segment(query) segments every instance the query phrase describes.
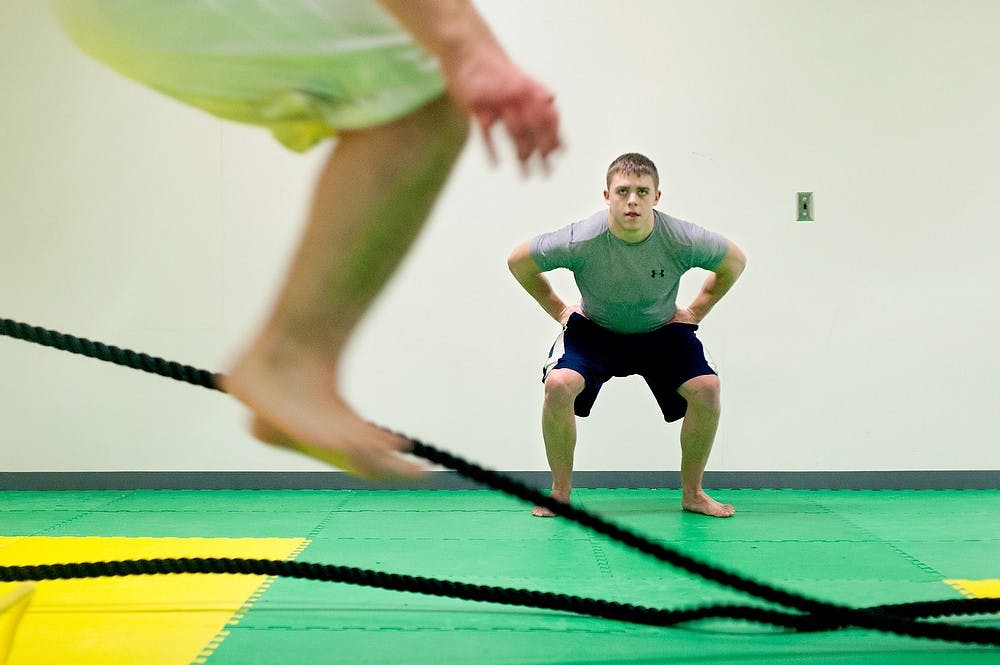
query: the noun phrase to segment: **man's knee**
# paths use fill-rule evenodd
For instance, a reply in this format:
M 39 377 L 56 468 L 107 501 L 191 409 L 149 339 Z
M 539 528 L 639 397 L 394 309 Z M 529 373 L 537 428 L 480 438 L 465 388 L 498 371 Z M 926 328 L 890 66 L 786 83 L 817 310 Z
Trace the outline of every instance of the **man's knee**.
M 718 376 L 713 374 L 694 377 L 683 384 L 678 391 L 687 401 L 691 405 L 717 410 L 721 408 L 721 384 Z
M 564 405 L 568 404 L 572 405 L 576 398 L 583 390 L 585 386 L 585 378 L 574 370 L 563 368 L 551 370 L 545 380 L 545 402 Z

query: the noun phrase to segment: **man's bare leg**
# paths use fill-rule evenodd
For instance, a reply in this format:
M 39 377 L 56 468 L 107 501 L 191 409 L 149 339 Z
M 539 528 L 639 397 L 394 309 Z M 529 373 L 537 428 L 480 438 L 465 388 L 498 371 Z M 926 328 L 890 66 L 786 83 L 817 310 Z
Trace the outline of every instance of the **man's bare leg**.
M 561 368 L 550 371 L 545 382 L 545 393 L 542 416 L 542 430 L 548 463 L 553 476 L 551 498 L 568 503 L 571 494 L 573 462 L 576 439 L 576 422 L 574 410 L 575 397 L 583 390 L 585 383 L 584 378 L 572 369 Z M 532 515 L 539 517 L 552 517 L 556 514 L 542 506 L 535 506 L 532 510 Z
M 731 517 L 735 512 L 733 506 L 715 501 L 702 490 L 702 479 L 713 444 L 721 413 L 719 379 L 714 375 L 706 375 L 693 378 L 684 383 L 678 390 L 688 403 L 680 434 L 682 454 L 681 468 L 682 506 L 684 510 L 716 517 Z
M 253 411 L 252 434 L 261 441 L 289 447 L 364 477 L 416 475 L 422 467 L 396 454 L 406 442 L 363 421 L 341 397 L 336 384 L 341 353 L 353 329 L 408 250 L 430 212 L 468 135 L 468 119 L 444 96 L 398 121 L 367 130 L 344 133 L 330 156 L 317 185 L 306 229 L 275 307 L 265 325 L 224 378 L 224 388 Z

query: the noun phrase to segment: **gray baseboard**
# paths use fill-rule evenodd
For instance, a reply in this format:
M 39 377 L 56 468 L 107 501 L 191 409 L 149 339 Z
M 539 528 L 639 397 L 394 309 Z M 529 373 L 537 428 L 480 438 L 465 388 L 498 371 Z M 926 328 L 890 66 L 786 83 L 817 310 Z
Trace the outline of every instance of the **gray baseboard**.
M 483 487 L 450 471 L 435 472 L 423 482 L 370 483 L 341 472 L 158 472 L 0 472 L 0 490 L 47 490 L 228 489 L 262 490 L 291 489 L 415 489 L 438 490 L 479 489 Z M 737 472 L 706 471 L 704 482 L 706 489 L 802 489 L 887 490 L 1000 489 L 1000 470 L 908 471 Z M 679 488 L 679 473 L 675 471 L 582 471 L 574 473 L 574 486 L 584 488 Z M 511 471 L 506 474 L 534 488 L 543 489 L 549 486 L 550 474 L 542 471 Z

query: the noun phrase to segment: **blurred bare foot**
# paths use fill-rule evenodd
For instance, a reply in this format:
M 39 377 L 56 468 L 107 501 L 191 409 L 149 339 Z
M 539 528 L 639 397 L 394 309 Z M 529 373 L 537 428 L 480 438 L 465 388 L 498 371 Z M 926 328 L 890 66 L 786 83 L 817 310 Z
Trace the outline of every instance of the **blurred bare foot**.
M 419 476 L 427 472 L 424 467 L 399 455 L 409 447 L 405 439 L 366 422 L 345 403 L 334 388 L 334 372 L 327 367 L 308 363 L 287 366 L 279 370 L 265 366 L 249 354 L 221 379 L 224 390 L 251 409 L 254 416 L 250 429 L 254 437 L 263 442 L 292 449 L 366 479 Z

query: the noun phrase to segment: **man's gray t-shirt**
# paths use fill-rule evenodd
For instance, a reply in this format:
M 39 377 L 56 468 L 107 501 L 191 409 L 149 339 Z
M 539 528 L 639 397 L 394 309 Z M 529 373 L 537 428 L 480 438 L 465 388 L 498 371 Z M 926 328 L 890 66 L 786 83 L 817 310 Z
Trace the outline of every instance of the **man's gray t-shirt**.
M 688 270 L 695 267 L 713 270 L 720 264 L 728 249 L 727 238 L 690 223 L 654 210 L 654 225 L 650 236 L 640 243 L 629 243 L 613 235 L 609 229 L 608 210 L 603 210 L 585 219 L 553 232 L 534 237 L 530 243 L 530 255 L 542 271 L 564 268 L 571 270 L 582 296 L 582 308 L 585 316 L 605 328 L 619 333 L 638 333 L 651 331 L 666 324 L 676 312 L 676 298 L 681 276 Z

